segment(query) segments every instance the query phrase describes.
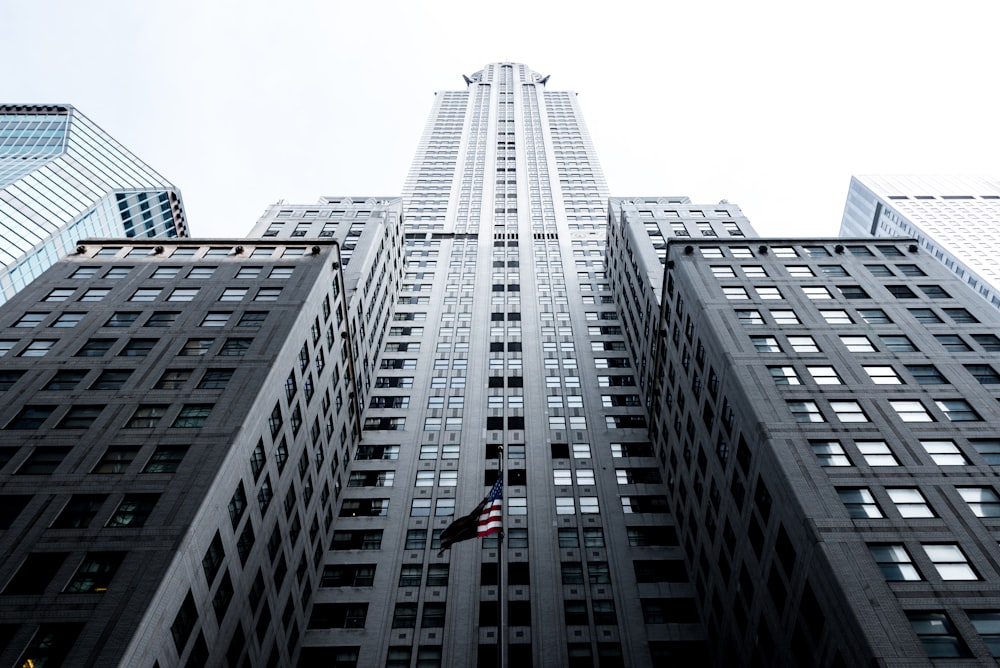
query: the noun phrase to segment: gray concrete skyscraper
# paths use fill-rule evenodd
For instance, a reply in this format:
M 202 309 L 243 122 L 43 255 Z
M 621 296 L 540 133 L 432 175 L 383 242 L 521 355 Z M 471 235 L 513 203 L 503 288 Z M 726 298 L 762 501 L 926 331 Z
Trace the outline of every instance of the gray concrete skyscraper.
M 188 236 L 187 227 L 179 191 L 71 105 L 12 105 L 0 105 L 0 304 L 8 299 L 65 254 L 72 253 L 78 239 L 89 237 L 163 237 Z

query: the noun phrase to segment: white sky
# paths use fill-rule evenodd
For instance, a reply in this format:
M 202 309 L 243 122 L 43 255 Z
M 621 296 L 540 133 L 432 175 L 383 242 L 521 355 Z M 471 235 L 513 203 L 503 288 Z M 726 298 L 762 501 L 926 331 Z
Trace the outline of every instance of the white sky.
M 841 0 L 827 3 L 759 1 L 616 2 L 399 0 L 356 2 L 288 0 L 0 0 L 0 101 L 71 103 L 181 189 L 195 236 L 242 236 L 273 201 L 312 203 L 321 195 L 399 195 L 436 90 L 462 90 L 462 76 L 500 59 L 521 62 L 550 78 L 550 90 L 576 90 L 613 195 L 687 195 L 701 204 L 726 199 L 741 206 L 759 232 L 768 235 L 835 235 L 851 173 L 1000 173 L 999 3 L 995 0 Z

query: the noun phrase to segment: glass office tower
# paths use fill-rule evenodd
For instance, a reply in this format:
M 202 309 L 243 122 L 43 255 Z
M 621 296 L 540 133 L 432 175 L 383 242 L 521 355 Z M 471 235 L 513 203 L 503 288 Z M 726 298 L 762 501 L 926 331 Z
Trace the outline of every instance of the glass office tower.
M 0 105 L 0 303 L 4 302 L 62 256 L 74 252 L 78 239 L 106 236 L 145 237 L 187 236 L 187 228 L 179 191 L 70 105 Z

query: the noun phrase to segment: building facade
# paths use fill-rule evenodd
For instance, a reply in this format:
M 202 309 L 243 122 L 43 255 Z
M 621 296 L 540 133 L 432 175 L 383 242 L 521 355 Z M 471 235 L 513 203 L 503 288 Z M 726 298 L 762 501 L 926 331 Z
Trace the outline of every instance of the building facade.
M 61 257 L 73 252 L 78 240 L 90 237 L 165 237 L 188 236 L 188 232 L 180 192 L 71 105 L 0 105 L 0 303 L 8 299 Z
M 1000 310 L 1000 180 L 975 176 L 935 175 L 867 175 L 852 177 L 840 231 L 842 237 L 913 237 L 921 247 L 994 307 Z
M 873 240 L 819 239 L 677 239 L 668 241 L 650 436 L 657 454 L 662 456 L 668 501 L 717 665 L 912 666 L 948 658 L 963 666 L 990 662 L 999 654 L 1000 574 L 995 530 L 1000 507 L 995 481 L 1000 437 L 998 315 L 912 239 Z

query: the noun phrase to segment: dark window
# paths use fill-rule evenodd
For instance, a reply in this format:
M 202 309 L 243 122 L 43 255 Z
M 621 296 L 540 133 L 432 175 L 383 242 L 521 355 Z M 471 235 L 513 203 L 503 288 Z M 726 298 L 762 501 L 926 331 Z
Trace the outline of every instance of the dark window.
M 898 352 L 913 352 L 917 350 L 908 337 L 904 335 L 883 335 L 879 337 L 883 344 L 889 351 Z
M 107 498 L 107 495 L 99 494 L 74 494 L 51 526 L 55 528 L 87 528 Z
M 84 625 L 83 623 L 48 623 L 41 624 L 27 647 L 14 664 L 18 666 L 44 666 L 53 667 L 62 665 Z
M 898 299 L 916 299 L 917 295 L 908 287 L 904 285 L 887 285 L 886 288 L 890 293 L 893 296 Z
M 267 315 L 267 312 L 249 311 L 242 315 L 236 326 L 239 327 L 261 327 Z
M 847 285 L 841 285 L 837 287 L 845 299 L 868 299 L 870 298 L 866 291 L 859 286 Z
M 120 352 L 118 356 L 147 356 L 155 345 L 158 339 L 151 339 L 143 338 L 141 339 L 133 339 L 128 342 Z
M 213 582 L 225 559 L 225 553 L 220 534 L 217 530 L 215 535 L 202 560 L 202 564 L 206 579 L 210 587 Z
M 84 429 L 89 428 L 100 414 L 103 409 L 101 405 L 77 405 L 70 408 L 57 426 L 58 429 Z
M 995 352 L 1000 351 L 1000 338 L 993 334 L 973 334 L 972 337 L 985 351 Z
M 1000 375 L 990 365 L 982 364 L 977 365 L 965 365 L 966 370 L 981 384 L 1000 384 Z
M 164 444 L 158 446 L 142 471 L 144 473 L 175 473 L 188 450 L 188 445 L 183 445 Z
M 125 424 L 123 428 L 143 428 L 147 429 L 154 428 L 166 412 L 166 406 L 162 405 L 140 405 L 135 411 L 132 416 Z
M 109 446 L 100 460 L 91 472 L 102 474 L 121 474 L 125 472 L 140 450 L 140 446 L 126 445 L 124 446 Z
M 160 494 L 126 494 L 116 510 L 106 525 L 110 528 L 135 528 L 144 526 L 158 499 Z
M 182 388 L 190 377 L 192 372 L 190 369 L 167 369 L 154 386 L 154 389 L 178 389 Z
M 171 626 L 171 634 L 178 654 L 182 654 L 189 638 L 198 620 L 198 611 L 191 593 L 189 590 Z
M 69 554 L 64 552 L 35 552 L 28 555 L 23 563 L 12 578 L 8 582 L 2 593 L 6 595 L 19 595 L 42 594 Z
M 942 310 L 956 323 L 978 323 L 981 322 L 966 309 L 962 308 L 946 308 Z
M 947 615 L 943 612 L 906 611 L 907 617 L 915 634 L 930 658 L 950 657 L 967 657 L 971 656 L 970 652 L 955 629 Z
M 938 341 L 946 350 L 954 352 L 963 352 L 970 351 L 971 347 L 958 335 L 944 334 L 939 334 L 934 336 Z
M 52 379 L 41 389 L 51 391 L 58 391 L 62 392 L 75 389 L 87 374 L 88 372 L 75 369 L 64 369 L 60 371 L 56 371 L 56 375 L 52 376 Z M 9 371 L 8 374 L 17 374 L 16 380 L 25 372 L 21 371 Z
M 187 404 L 184 405 L 171 426 L 174 428 L 199 428 L 203 427 L 212 409 L 213 404 Z
M 248 338 L 228 338 L 224 343 L 218 355 L 227 356 L 244 356 L 249 348 L 251 343 L 252 339 Z
M 78 351 L 75 356 L 80 357 L 102 357 L 110 350 L 111 346 L 115 343 L 116 339 L 102 338 L 92 338 L 87 341 Z
M 91 385 L 89 389 L 94 390 L 116 390 L 121 389 L 125 382 L 133 372 L 132 370 L 127 370 L 105 369 Z
M 115 312 L 104 324 L 105 327 L 127 327 L 131 325 L 136 321 L 139 314 L 138 312 Z
M 13 386 L 23 375 L 25 371 L 0 371 L 0 392 L 4 392 L 10 390 Z M 46 390 L 61 389 L 57 387 L 50 387 L 51 382 L 44 388 Z M 77 384 L 86 372 L 77 372 L 80 376 L 76 379 Z M 57 378 L 60 372 L 57 372 Z
M 913 308 L 908 309 L 912 316 L 919 322 L 925 324 L 935 324 L 943 322 L 939 316 L 931 308 Z
M 153 313 L 146 322 L 144 326 L 149 327 L 167 327 L 172 325 L 176 320 L 180 312 L 169 311 L 169 312 L 158 311 Z
M 933 299 L 947 299 L 951 297 L 951 295 L 941 287 L 936 285 L 920 285 L 919 288 L 929 297 Z
M 126 552 L 88 552 L 72 578 L 64 590 L 67 593 L 79 593 L 102 592 L 107 591 L 114 575 L 125 556 Z
M 238 485 L 228 505 L 228 509 L 232 525 L 235 530 L 247 506 L 247 498 L 242 480 Z
M 70 446 L 42 446 L 34 449 L 29 457 L 16 471 L 16 475 L 51 475 L 71 450 Z

